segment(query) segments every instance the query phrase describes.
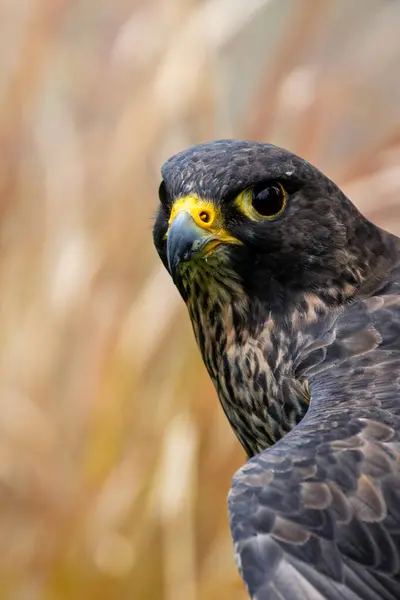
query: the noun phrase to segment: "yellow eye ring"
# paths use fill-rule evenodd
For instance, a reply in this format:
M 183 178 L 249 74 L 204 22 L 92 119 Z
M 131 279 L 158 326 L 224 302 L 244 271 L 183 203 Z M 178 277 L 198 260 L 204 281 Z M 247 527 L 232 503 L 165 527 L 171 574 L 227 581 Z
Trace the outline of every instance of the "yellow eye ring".
M 277 183 L 269 186 L 254 186 L 246 189 L 238 195 L 234 203 L 237 209 L 250 219 L 260 221 L 275 219 L 284 211 L 287 203 L 287 194 L 281 183 Z

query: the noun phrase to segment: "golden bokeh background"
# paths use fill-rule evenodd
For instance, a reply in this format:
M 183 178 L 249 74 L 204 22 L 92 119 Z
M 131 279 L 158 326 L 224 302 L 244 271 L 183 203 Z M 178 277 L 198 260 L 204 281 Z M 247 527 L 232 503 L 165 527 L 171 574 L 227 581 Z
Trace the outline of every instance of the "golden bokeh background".
M 0 600 L 245 600 L 246 594 L 235 567 L 228 525 L 226 498 L 233 472 L 245 458 L 226 421 L 196 349 L 185 308 L 153 250 L 151 233 L 162 163 L 171 153 L 212 138 L 235 137 L 271 141 L 306 157 L 331 176 L 372 219 L 400 235 L 400 2 L 391 0 L 0 0 Z

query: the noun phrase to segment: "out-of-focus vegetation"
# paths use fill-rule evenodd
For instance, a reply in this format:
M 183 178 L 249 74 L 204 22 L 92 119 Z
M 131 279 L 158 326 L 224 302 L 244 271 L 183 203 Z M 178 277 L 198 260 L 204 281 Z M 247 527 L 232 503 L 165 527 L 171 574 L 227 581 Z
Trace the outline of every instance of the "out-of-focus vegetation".
M 161 162 L 175 151 L 210 138 L 237 137 L 272 141 L 304 156 L 331 175 L 372 219 L 400 234 L 400 2 L 385 0 L 87 0 L 1 0 L 0 7 L 0 592 L 0 600 L 125 600 L 243 600 L 247 597 L 237 574 L 228 529 L 226 496 L 232 474 L 245 458 L 226 422 L 197 352 L 184 306 L 153 251 L 151 236 Z

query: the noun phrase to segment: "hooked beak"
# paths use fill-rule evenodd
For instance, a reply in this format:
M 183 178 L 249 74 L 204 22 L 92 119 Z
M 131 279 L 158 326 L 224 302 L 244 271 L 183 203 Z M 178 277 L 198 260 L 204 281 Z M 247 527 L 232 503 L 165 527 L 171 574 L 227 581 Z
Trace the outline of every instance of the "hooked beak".
M 167 257 L 169 270 L 175 284 L 178 277 L 180 264 L 191 259 L 196 255 L 202 255 L 218 245 L 222 242 L 209 231 L 198 226 L 189 212 L 185 210 L 181 210 L 175 217 L 170 226 L 168 231 L 167 242 Z

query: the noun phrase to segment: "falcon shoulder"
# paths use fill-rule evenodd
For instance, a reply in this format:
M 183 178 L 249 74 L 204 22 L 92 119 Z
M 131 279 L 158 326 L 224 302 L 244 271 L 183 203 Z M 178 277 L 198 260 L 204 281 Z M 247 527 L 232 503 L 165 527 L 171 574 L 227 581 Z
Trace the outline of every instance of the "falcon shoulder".
M 316 324 L 305 340 L 301 358 L 295 366 L 295 377 L 308 383 L 311 399 L 307 415 L 293 430 L 272 447 L 250 460 L 235 475 L 229 497 L 229 512 L 237 562 L 249 592 L 255 600 L 341 599 L 350 600 L 394 600 L 400 597 L 400 285 L 396 281 L 383 287 L 376 296 L 354 302 L 334 318 Z

